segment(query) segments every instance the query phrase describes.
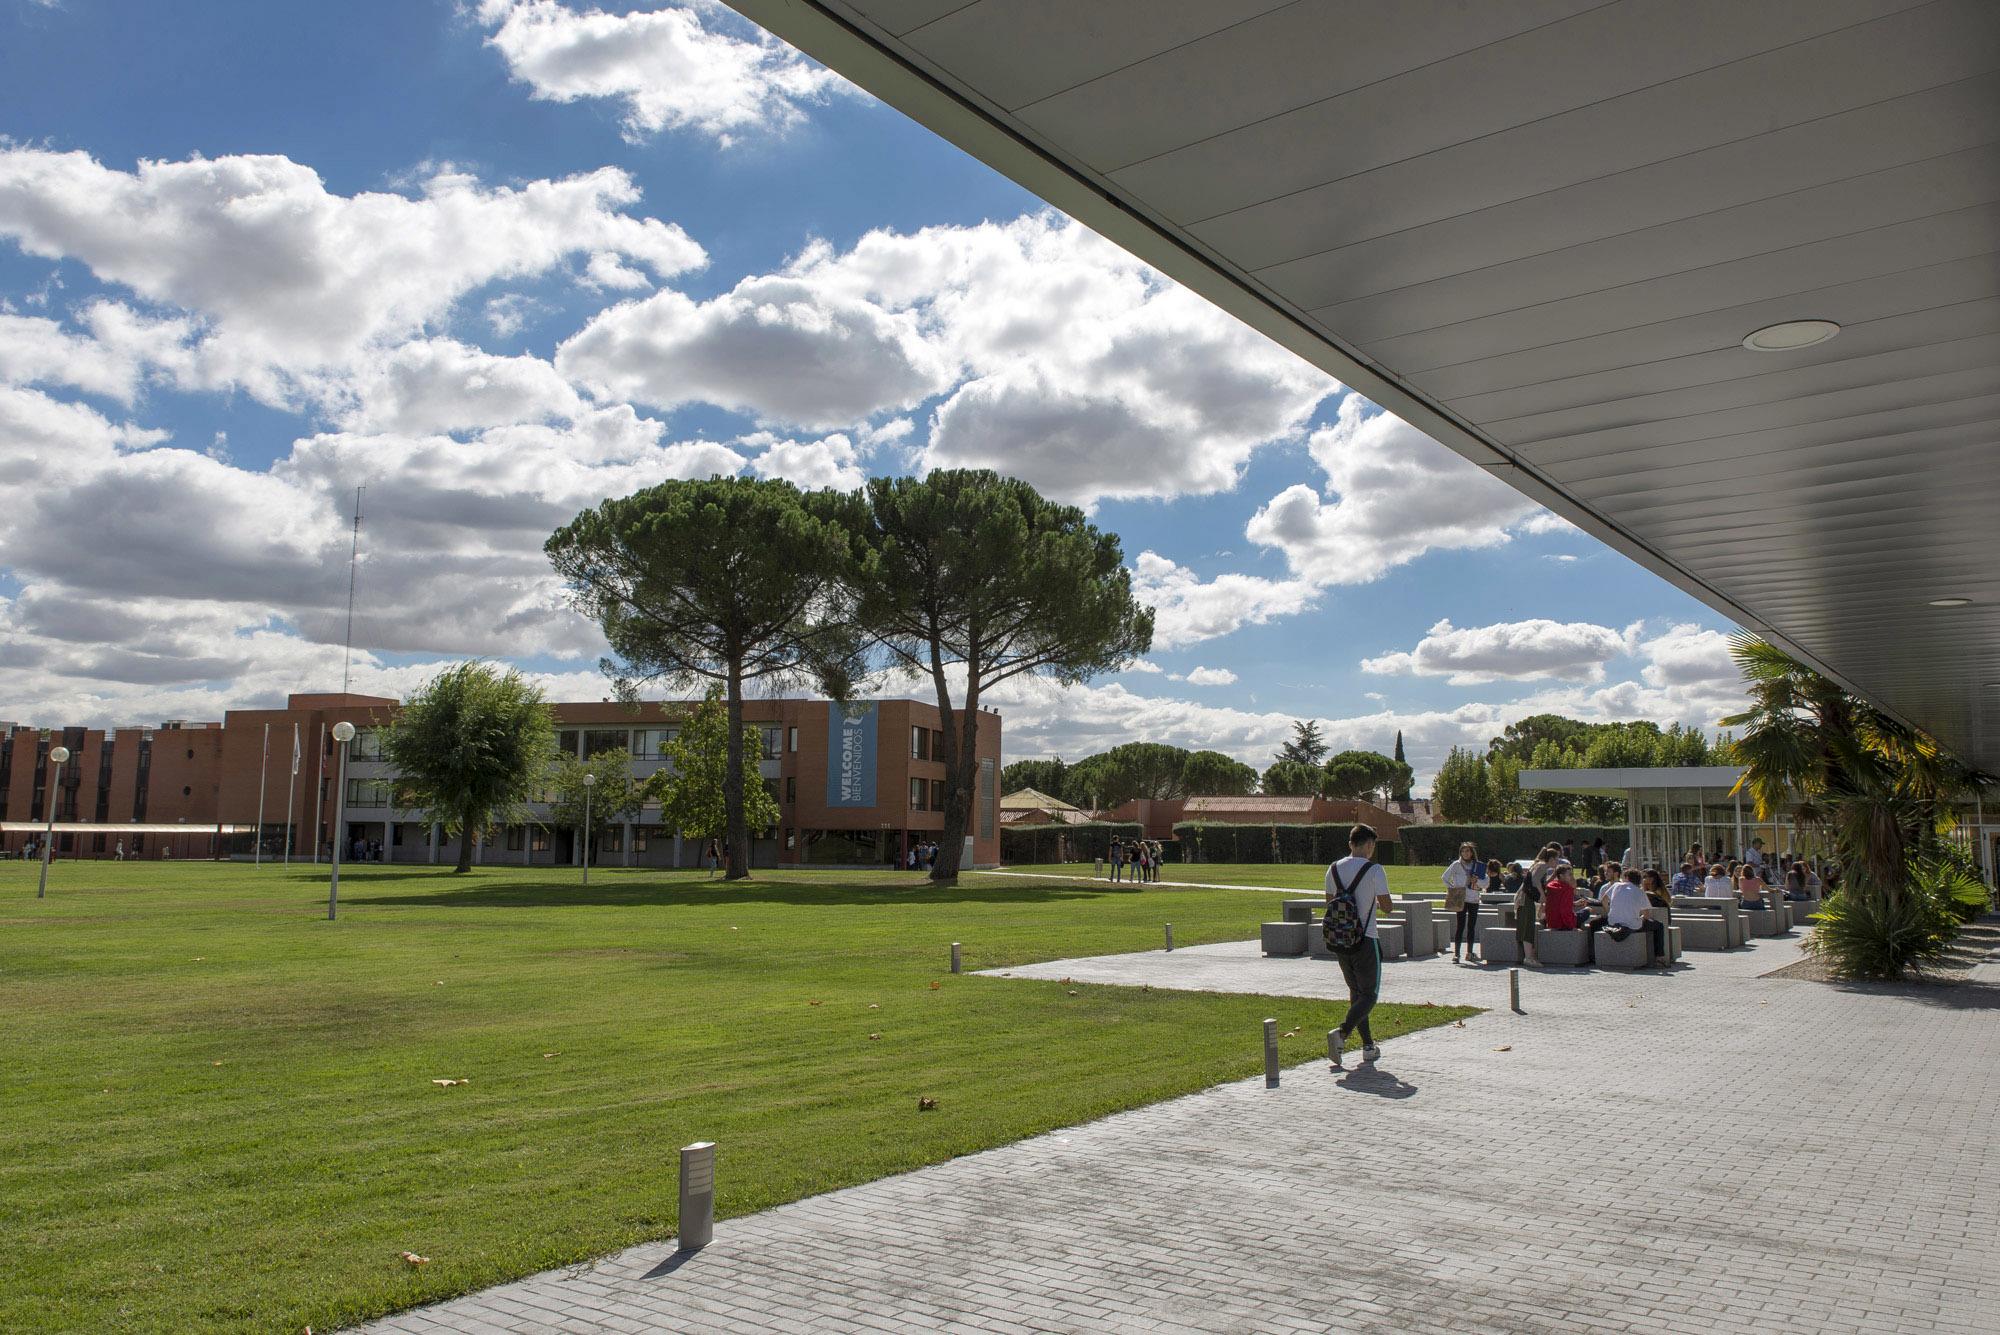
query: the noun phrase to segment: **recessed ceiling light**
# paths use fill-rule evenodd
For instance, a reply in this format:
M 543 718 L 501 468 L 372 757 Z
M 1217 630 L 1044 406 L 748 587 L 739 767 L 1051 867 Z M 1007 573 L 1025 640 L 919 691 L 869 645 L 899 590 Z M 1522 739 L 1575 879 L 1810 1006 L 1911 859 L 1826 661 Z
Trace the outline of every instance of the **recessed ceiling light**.
M 1952 608 L 1966 606 L 1973 601 L 1965 597 L 1942 597 L 1929 600 L 1929 606 L 1937 608 Z
M 1840 326 L 1832 321 L 1817 319 L 1805 319 L 1778 323 L 1761 328 L 1745 336 L 1741 343 L 1748 350 L 1763 352 L 1782 352 L 1800 350 L 1825 342 L 1840 332 Z

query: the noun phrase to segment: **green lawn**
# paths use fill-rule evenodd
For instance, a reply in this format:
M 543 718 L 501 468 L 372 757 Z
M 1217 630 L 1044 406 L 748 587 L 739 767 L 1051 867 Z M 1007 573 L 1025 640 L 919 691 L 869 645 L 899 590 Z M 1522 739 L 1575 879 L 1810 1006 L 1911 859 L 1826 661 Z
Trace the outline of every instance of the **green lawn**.
M 587 890 L 570 873 L 363 867 L 344 876 L 342 920 L 324 921 L 324 884 L 310 869 L 75 863 L 56 865 L 49 899 L 35 900 L 33 865 L 0 863 L 0 1000 L 7 1064 L 0 1106 L 0 1330 L 325 1329 L 674 1233 L 676 1147 L 700 1138 L 719 1142 L 718 1213 L 741 1214 L 1252 1074 L 1261 1066 L 1259 1020 L 1279 1017 L 1287 1063 L 1309 1059 L 1342 1009 L 1334 1003 L 949 976 L 948 942 L 963 941 L 967 968 L 1154 947 L 1167 920 L 1182 944 L 1247 937 L 1273 907 L 1268 892 L 1097 886 L 991 877 L 938 893 L 898 873 L 772 874 L 733 890 L 691 874 L 598 872 Z M 1384 1005 L 1374 1027 L 1392 1035 L 1466 1013 Z
M 1273 887 L 1297 889 L 1311 896 L 1324 893 L 1325 864 L 1204 863 L 1162 866 L 1160 884 L 1183 882 Z M 1443 867 L 1386 866 L 1392 893 L 1400 894 L 1422 890 L 1441 890 Z M 1010 867 L 1006 870 L 1057 876 L 1090 877 L 1094 871 L 1091 863 Z

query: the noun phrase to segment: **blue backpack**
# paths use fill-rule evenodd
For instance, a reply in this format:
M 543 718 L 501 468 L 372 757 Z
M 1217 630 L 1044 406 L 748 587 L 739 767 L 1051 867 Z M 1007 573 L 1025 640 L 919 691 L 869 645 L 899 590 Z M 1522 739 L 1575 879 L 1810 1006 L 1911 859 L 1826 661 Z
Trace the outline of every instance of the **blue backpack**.
M 1351 883 L 1343 883 L 1336 863 L 1328 869 L 1336 890 L 1329 898 L 1322 930 L 1325 943 L 1329 949 L 1337 953 L 1351 953 L 1364 949 L 1368 940 L 1365 927 L 1365 916 L 1357 899 L 1357 892 L 1369 870 L 1377 865 L 1370 859 L 1358 869 Z

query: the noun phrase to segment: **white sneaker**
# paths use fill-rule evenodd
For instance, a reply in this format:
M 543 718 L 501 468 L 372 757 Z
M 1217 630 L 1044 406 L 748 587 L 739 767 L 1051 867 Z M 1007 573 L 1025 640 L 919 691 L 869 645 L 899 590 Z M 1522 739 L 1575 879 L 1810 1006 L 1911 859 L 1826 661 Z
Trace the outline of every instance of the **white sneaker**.
M 1380 1047 L 1369 1043 L 1362 1050 L 1363 1061 L 1373 1062 L 1379 1060 L 1381 1053 Z

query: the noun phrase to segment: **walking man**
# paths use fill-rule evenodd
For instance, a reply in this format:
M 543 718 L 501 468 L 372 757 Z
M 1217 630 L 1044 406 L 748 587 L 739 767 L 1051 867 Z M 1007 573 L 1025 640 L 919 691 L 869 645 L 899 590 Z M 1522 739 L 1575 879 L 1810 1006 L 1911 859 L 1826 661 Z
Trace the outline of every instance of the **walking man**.
M 1329 1059 L 1335 1069 L 1343 1069 L 1341 1055 L 1349 1036 L 1360 1035 L 1364 1062 L 1378 1059 L 1381 1051 L 1373 1042 L 1368 1018 L 1380 994 L 1381 960 L 1377 928 L 1377 911 L 1392 908 L 1386 872 L 1374 860 L 1378 835 L 1369 825 L 1355 824 L 1349 834 L 1349 855 L 1329 866 L 1324 884 L 1328 905 L 1323 933 L 1340 967 L 1349 992 L 1349 1008 L 1339 1027 L 1329 1036 Z

